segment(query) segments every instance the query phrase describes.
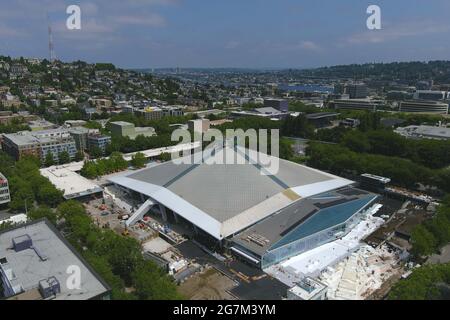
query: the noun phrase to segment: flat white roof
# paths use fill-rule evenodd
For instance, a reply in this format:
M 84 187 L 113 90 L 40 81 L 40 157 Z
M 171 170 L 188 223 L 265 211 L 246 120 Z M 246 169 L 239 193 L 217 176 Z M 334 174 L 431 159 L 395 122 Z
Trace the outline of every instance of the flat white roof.
M 66 166 L 54 166 L 47 168 L 40 169 L 41 174 L 49 179 L 52 184 L 58 189 L 64 192 L 64 196 L 66 199 L 75 198 L 85 195 L 94 194 L 92 193 L 102 192 L 102 188 L 96 184 L 73 171 L 71 165 Z

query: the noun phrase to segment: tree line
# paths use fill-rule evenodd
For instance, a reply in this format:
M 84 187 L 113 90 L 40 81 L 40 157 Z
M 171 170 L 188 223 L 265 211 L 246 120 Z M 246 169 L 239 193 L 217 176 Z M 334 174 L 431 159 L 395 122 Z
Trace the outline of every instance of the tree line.
M 104 158 L 97 160 L 93 160 L 85 161 L 80 173 L 83 176 L 92 179 L 108 174 L 116 172 L 122 171 L 128 168 L 128 162 L 124 159 L 122 154 L 119 152 L 113 152 L 109 158 Z
M 450 192 L 450 169 L 432 169 L 403 158 L 389 156 L 355 152 L 341 145 L 326 144 L 318 142 L 311 142 L 306 151 L 308 157 L 307 164 L 313 167 L 340 175 L 358 175 L 364 173 L 368 173 L 390 177 L 393 183 L 397 185 L 409 188 L 416 187 L 419 183 L 426 186 L 436 186 L 446 192 Z

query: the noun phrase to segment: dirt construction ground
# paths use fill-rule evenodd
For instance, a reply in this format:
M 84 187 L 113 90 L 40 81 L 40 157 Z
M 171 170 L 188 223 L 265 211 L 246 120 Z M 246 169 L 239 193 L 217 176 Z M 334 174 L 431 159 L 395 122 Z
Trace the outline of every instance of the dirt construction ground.
M 229 278 L 225 276 L 213 268 L 209 268 L 203 273 L 195 275 L 180 285 L 179 291 L 186 299 L 195 300 L 235 300 L 236 298 L 226 292 L 234 287 L 235 283 Z

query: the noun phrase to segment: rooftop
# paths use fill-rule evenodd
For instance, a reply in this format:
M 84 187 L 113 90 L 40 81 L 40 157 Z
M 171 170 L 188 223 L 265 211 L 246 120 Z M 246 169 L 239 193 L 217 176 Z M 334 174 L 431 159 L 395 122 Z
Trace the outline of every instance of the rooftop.
M 0 268 L 5 271 L 16 294 L 36 291 L 42 281 L 50 282 L 55 278 L 60 286 L 60 292 L 53 298 L 59 300 L 82 300 L 91 299 L 107 293 L 110 289 L 70 245 L 46 219 L 32 222 L 0 233 Z M 68 289 L 67 280 L 70 275 L 67 271 L 70 266 L 76 266 L 80 268 L 81 274 L 81 282 L 80 289 Z M 43 299 L 41 295 L 35 294 L 32 298 Z
M 72 170 L 71 169 L 70 165 L 63 165 L 59 166 L 54 166 L 46 168 L 40 169 L 41 174 L 49 179 L 52 184 L 58 189 L 64 192 L 64 199 L 70 199 L 77 198 L 88 195 L 101 192 L 103 191 L 98 185 L 83 177 Z
M 344 222 L 369 203 L 375 200 L 377 196 L 362 190 L 353 188 L 346 188 L 299 200 L 266 219 L 256 224 L 233 238 L 234 242 L 250 250 L 250 251 L 260 255 L 264 254 L 267 250 L 279 247 L 290 242 L 292 238 L 298 239 L 307 237 L 317 232 Z M 255 241 L 255 239 L 263 239 L 263 241 Z
M 198 226 L 219 239 L 240 230 L 285 207 L 300 198 L 327 191 L 353 183 L 353 182 L 305 166 L 266 155 L 273 165 L 278 160 L 279 168 L 276 174 L 265 173 L 260 161 L 262 154 L 258 154 L 258 159 L 252 164 L 243 149 L 235 150 L 228 148 L 219 151 L 207 161 L 197 164 L 178 164 L 172 161 L 138 171 L 128 175 L 120 175 L 113 177 L 110 181 L 146 195 L 192 221 L 198 222 Z M 227 156 L 237 160 L 232 164 L 217 164 Z M 217 160 L 214 164 L 208 161 L 213 159 Z
M 411 126 L 399 128 L 396 129 L 395 132 L 406 137 L 415 138 L 423 138 L 446 139 L 450 139 L 450 128 L 443 127 L 431 126 L 422 125 L 420 126 Z
M 129 122 L 121 121 L 113 121 L 115 122 L 110 122 L 110 124 L 121 126 L 133 126 L 134 128 L 134 124 Z

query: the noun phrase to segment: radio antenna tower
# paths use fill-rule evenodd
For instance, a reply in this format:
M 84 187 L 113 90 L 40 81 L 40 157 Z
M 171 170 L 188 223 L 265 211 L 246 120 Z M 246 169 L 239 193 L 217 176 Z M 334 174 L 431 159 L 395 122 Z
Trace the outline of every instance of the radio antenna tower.
M 53 39 L 52 29 L 51 24 L 48 13 L 47 12 L 48 27 L 49 45 L 49 54 L 50 62 L 52 63 L 56 60 L 56 56 L 54 48 Z

